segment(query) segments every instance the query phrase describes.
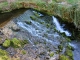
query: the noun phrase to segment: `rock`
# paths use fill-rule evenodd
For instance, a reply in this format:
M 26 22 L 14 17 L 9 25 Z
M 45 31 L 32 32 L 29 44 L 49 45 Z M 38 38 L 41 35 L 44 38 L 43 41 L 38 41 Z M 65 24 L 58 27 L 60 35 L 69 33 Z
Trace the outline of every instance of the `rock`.
M 25 23 L 31 25 L 32 22 L 30 21 L 25 21 Z
M 15 26 L 11 27 L 12 30 L 16 32 L 20 31 L 20 28 L 18 26 L 14 25 Z
M 5 40 L 0 38 L 0 44 L 4 44 L 3 43 Z
M 3 32 L 5 37 L 7 38 L 8 37 L 9 38 L 12 34 L 13 36 L 13 31 L 11 29 L 7 28 L 4 27 L 2 31 Z M 3 36 L 3 38 L 4 38 L 4 37 Z
M 51 60 L 58 60 L 59 59 L 59 55 L 57 54 L 55 55 L 54 56 L 49 59 Z
M 45 59 L 45 60 L 49 60 L 50 58 L 50 56 L 46 56 Z
M 0 31 L 0 35 L 4 35 L 3 32 Z

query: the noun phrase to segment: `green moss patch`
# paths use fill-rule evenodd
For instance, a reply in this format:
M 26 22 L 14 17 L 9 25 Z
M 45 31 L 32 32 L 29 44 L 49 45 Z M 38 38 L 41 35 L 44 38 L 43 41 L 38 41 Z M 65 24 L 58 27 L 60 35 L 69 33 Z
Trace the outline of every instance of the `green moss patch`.
M 10 60 L 8 54 L 5 50 L 0 49 L 0 60 Z
M 48 55 L 51 57 L 55 56 L 54 55 L 54 52 L 52 52 Z
M 60 55 L 59 60 L 69 60 L 69 58 L 68 57 L 64 55 Z
M 11 47 L 9 46 L 16 48 L 24 46 L 24 45 L 29 43 L 28 40 L 19 40 L 15 38 L 14 38 L 10 40 L 9 39 L 4 41 L 3 46 L 4 47 L 9 48 L 7 47 Z

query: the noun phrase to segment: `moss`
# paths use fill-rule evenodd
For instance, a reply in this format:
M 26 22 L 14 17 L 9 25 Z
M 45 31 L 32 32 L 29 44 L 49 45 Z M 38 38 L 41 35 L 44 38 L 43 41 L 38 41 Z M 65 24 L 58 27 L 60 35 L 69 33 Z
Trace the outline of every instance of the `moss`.
M 58 46 L 59 51 L 60 53 L 63 49 L 63 46 L 61 45 Z
M 21 47 L 21 41 L 15 38 L 13 38 L 11 42 L 12 43 L 12 47 L 18 48 L 16 47 Z
M 9 54 L 4 50 L 0 49 L 0 56 L 3 56 Z
M 22 40 L 21 44 L 23 45 L 28 44 L 29 44 L 29 41 L 27 40 Z
M 73 58 L 73 55 L 72 50 L 66 49 L 65 54 L 71 58 Z
M 55 56 L 54 55 L 54 52 L 52 52 L 48 55 L 51 57 Z
M 3 44 L 4 47 L 9 47 L 10 45 L 10 40 L 5 40 Z
M 40 22 L 42 24 L 46 24 L 44 22 Z
M 44 37 L 48 37 L 48 34 L 46 33 L 45 32 Z
M 74 50 L 74 48 L 68 44 L 67 47 L 67 49 L 72 50 Z
M 46 24 L 46 26 L 48 29 L 51 25 L 50 24 Z
M 32 22 L 30 21 L 25 21 L 25 23 L 31 25 Z
M 22 54 L 25 55 L 26 53 L 26 51 L 24 50 L 22 50 Z
M 36 17 L 35 16 L 31 16 L 29 17 L 33 20 L 36 20 Z
M 70 38 L 66 38 L 67 41 L 70 42 L 71 42 Z
M 34 15 L 39 18 L 40 17 L 38 13 L 36 12 L 34 12 Z
M 5 40 L 3 44 L 3 47 L 7 47 L 7 48 L 11 46 L 11 47 L 18 48 L 24 46 L 24 45 L 29 43 L 28 40 L 19 40 L 16 38 L 14 38 L 10 40 Z
M 68 57 L 64 55 L 60 55 L 59 60 L 70 60 Z
M 8 54 L 8 52 L 4 50 L 0 49 L 0 60 L 10 60 Z

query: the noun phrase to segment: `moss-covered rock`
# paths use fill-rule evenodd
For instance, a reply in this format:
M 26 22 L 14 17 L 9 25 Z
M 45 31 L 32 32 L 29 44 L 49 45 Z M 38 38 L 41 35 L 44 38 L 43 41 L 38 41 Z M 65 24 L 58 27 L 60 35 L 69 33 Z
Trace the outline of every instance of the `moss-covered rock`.
M 3 46 L 7 48 L 8 47 L 10 46 L 11 42 L 10 40 L 5 40 L 3 44 Z
M 27 51 L 23 50 L 21 51 L 24 56 L 26 53 L 26 52 Z
M 9 48 L 7 47 L 11 47 L 10 46 L 15 48 L 22 47 L 26 44 L 30 43 L 27 41 L 29 40 L 20 40 L 16 38 L 11 39 L 9 41 L 9 39 L 4 41 L 3 46 L 4 47 Z
M 73 58 L 73 55 L 72 50 L 66 49 L 65 54 L 71 58 Z
M 59 51 L 60 53 L 63 49 L 63 46 L 61 45 L 58 46 Z
M 54 56 L 54 52 L 50 52 L 49 56 L 52 57 Z
M 8 57 L 8 52 L 4 50 L 0 49 L 0 60 L 10 60 L 9 55 Z
M 25 21 L 25 23 L 31 25 L 32 22 L 30 21 Z
M 59 60 L 70 60 L 67 56 L 63 55 L 60 55 L 59 58 Z
M 13 38 L 11 42 L 11 44 L 12 46 L 18 48 L 16 47 L 21 47 L 21 41 L 15 38 Z
M 74 48 L 68 44 L 67 47 L 67 49 L 72 50 L 74 50 Z
M 33 20 L 36 20 L 36 17 L 35 16 L 31 16 L 29 17 Z

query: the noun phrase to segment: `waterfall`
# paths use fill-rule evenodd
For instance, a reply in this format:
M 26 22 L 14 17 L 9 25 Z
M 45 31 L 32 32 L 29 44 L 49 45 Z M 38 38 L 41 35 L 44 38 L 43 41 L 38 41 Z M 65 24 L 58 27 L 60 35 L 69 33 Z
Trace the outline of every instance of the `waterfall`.
M 68 36 L 71 36 L 70 32 L 66 30 L 65 30 L 61 27 L 59 21 L 58 23 L 58 19 L 53 16 L 52 15 L 53 21 L 53 22 L 55 25 L 57 30 L 61 32 L 61 33 L 65 33 L 67 37 Z

